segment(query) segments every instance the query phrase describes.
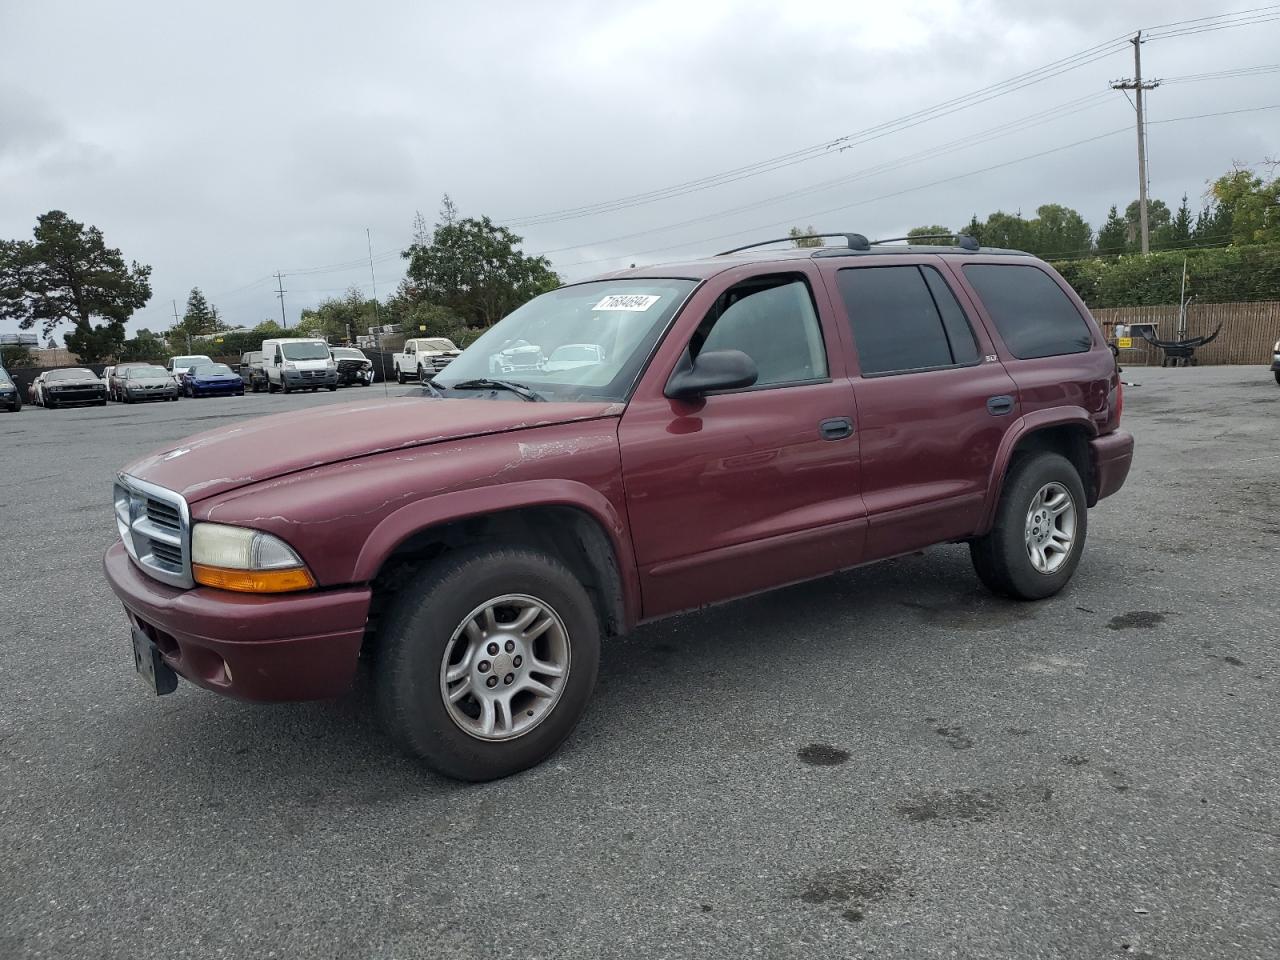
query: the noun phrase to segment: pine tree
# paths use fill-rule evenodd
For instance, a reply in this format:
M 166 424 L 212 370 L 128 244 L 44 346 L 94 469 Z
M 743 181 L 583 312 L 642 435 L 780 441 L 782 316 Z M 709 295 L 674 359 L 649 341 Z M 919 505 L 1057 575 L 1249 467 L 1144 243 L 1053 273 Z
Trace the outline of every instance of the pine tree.
M 1124 253 L 1128 249 L 1129 229 L 1126 220 L 1118 215 L 1117 206 L 1111 205 L 1107 219 L 1097 234 L 1096 248 L 1098 253 L 1103 255 Z

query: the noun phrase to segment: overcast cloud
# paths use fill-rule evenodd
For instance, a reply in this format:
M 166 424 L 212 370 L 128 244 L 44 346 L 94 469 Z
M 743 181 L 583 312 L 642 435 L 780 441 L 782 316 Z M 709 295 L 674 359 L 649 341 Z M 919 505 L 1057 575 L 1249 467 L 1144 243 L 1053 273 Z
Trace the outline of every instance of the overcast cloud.
M 1237 10 L 1258 3 L 1149 2 L 1048 4 L 991 0 L 902 4 L 763 2 L 353 3 L 45 3 L 0 4 L 0 238 L 28 238 L 37 215 L 55 207 L 96 226 L 128 257 L 153 265 L 154 300 L 130 325 L 164 330 L 194 284 L 205 290 L 229 323 L 250 325 L 280 314 L 272 272 L 284 270 L 289 317 L 356 282 L 369 290 L 365 229 L 371 230 L 380 296 L 398 283 L 415 209 L 433 219 L 446 190 L 465 214 L 517 218 L 660 188 L 806 147 L 898 117 L 1035 68 L 1140 27 Z M 1137 196 L 1132 108 L 1107 82 L 1132 73 L 1132 53 L 1122 52 L 1001 98 L 860 146 L 687 196 L 589 217 L 519 228 L 530 252 L 547 251 L 567 280 L 638 262 L 678 259 L 785 232 L 791 222 L 884 236 L 936 221 L 954 228 L 996 209 L 1030 214 L 1045 201 L 1071 204 L 1096 228 L 1112 203 L 1122 206 Z M 1231 165 L 1280 155 L 1280 109 L 1153 125 L 1149 134 L 1152 193 L 1174 206 L 1185 191 L 1197 207 L 1206 181 Z M 1280 61 L 1279 20 L 1144 44 L 1144 75 L 1168 78 Z M 1149 96 L 1151 121 L 1280 103 L 1280 72 L 1248 78 L 1169 84 Z M 952 140 L 1097 93 L 1072 114 L 964 149 L 934 150 Z M 732 209 L 924 151 L 929 155 L 856 181 L 681 227 L 666 226 Z M 927 184 L 1127 127 L 1126 132 L 974 176 Z

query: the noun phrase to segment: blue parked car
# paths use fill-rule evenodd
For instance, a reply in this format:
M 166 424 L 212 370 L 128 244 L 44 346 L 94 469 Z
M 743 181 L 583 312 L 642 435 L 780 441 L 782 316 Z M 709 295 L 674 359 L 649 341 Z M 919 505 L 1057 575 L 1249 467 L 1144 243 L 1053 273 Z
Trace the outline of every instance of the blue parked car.
M 225 364 L 217 363 L 204 363 L 184 371 L 179 378 L 184 396 L 193 398 L 202 396 L 229 395 L 244 396 L 245 386 L 243 379 Z

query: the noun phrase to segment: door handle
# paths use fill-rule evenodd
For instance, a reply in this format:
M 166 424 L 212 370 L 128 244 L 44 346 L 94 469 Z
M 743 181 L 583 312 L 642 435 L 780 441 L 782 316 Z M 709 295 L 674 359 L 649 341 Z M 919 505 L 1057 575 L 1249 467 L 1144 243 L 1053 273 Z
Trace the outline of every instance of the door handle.
M 848 417 L 827 418 L 819 423 L 820 436 L 825 440 L 837 440 L 849 437 L 854 433 L 852 420 Z
M 1012 412 L 1014 408 L 1014 400 L 1012 396 L 1006 395 L 991 396 L 987 401 L 987 408 L 990 414 L 994 416 L 1001 416 L 1006 415 Z

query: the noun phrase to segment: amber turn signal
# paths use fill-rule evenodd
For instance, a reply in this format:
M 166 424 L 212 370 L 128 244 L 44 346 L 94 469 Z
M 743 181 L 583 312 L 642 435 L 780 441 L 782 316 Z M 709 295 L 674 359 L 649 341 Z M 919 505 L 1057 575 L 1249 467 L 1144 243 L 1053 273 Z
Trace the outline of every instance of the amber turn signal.
M 254 570 L 233 569 L 192 563 L 192 574 L 195 582 L 202 585 L 231 591 L 251 593 L 282 593 L 310 589 L 316 586 L 316 582 L 307 569 L 301 568 Z

